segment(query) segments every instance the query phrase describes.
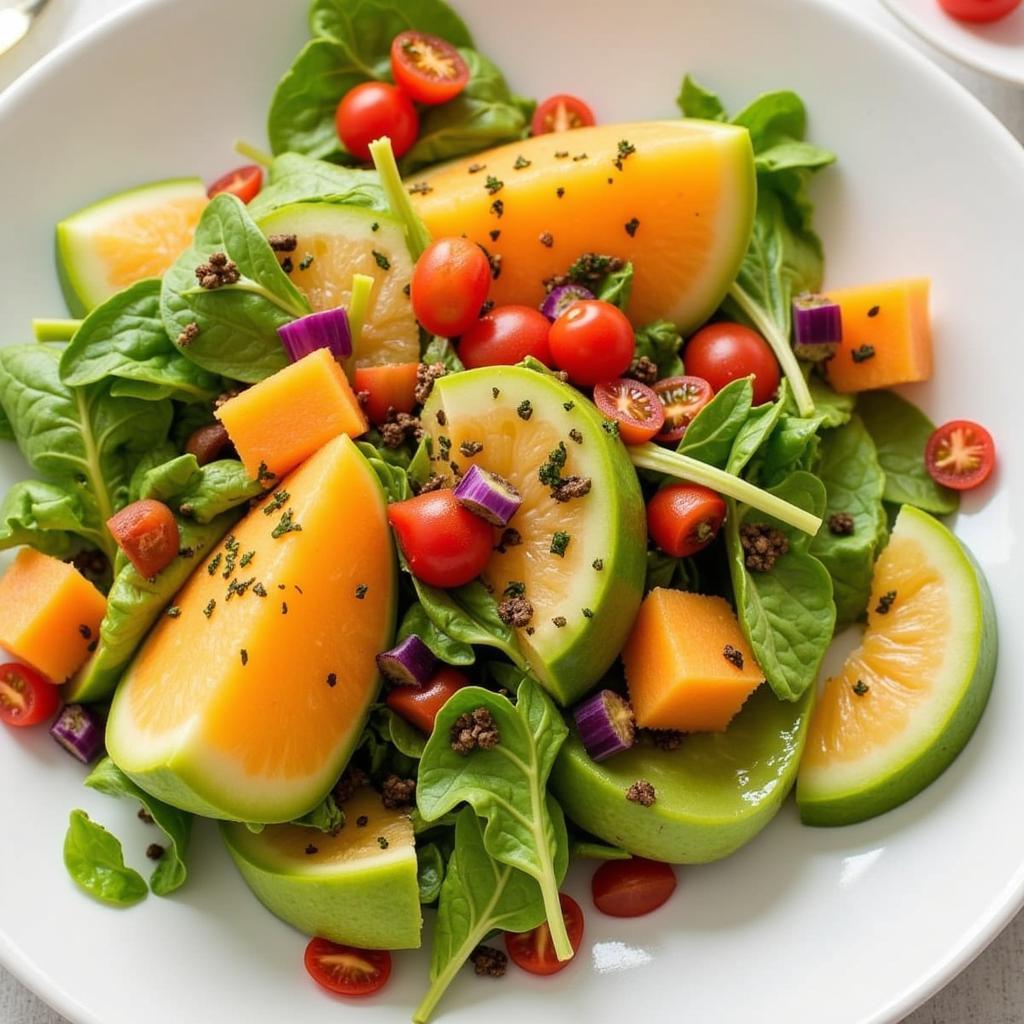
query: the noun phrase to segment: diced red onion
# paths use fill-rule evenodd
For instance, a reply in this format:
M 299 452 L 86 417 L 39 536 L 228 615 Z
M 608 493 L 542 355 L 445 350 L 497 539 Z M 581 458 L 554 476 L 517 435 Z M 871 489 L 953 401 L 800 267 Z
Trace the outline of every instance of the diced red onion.
M 418 635 L 410 634 L 391 650 L 378 654 L 375 659 L 380 672 L 390 681 L 399 685 L 418 686 L 424 685 L 432 675 L 437 665 L 437 658 Z
M 98 755 L 104 746 L 104 722 L 96 711 L 81 704 L 66 704 L 50 728 L 50 734 L 69 753 L 84 764 L 90 764 Z
M 352 341 L 347 312 L 342 306 L 303 316 L 278 328 L 278 333 L 291 361 L 295 362 L 321 348 L 327 348 L 336 359 L 348 358 L 352 353 Z
M 818 362 L 831 358 L 835 353 L 842 338 L 842 319 L 840 306 L 822 295 L 806 293 L 796 297 L 793 301 L 794 352 L 798 357 L 807 361 Z
M 568 284 L 554 287 L 543 301 L 540 307 L 540 312 L 553 321 L 559 317 L 571 304 L 577 301 L 591 299 L 595 297 L 593 293 L 582 285 L 574 284 Z
M 575 709 L 574 716 L 581 740 L 591 758 L 595 761 L 602 761 L 633 746 L 635 739 L 635 724 L 632 710 L 628 702 L 613 691 L 605 689 L 590 697 Z
M 503 478 L 483 470 L 473 464 L 455 487 L 454 496 L 461 505 L 495 526 L 504 527 L 518 510 L 522 503 L 522 497 L 513 485 Z

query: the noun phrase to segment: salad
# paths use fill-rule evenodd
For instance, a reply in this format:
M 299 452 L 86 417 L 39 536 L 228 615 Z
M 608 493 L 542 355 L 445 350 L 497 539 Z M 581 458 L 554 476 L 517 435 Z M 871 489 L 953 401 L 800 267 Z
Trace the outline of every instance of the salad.
M 579 953 L 587 914 L 640 917 L 674 898 L 677 866 L 719 860 L 757 837 L 792 790 L 807 826 L 851 825 L 899 806 L 939 777 L 967 742 L 985 708 L 998 657 L 994 608 L 981 569 L 943 521 L 994 470 L 994 441 L 982 425 L 959 419 L 938 427 L 896 388 L 927 380 L 934 370 L 927 278 L 827 284 L 807 184 L 836 157 L 805 138 L 805 106 L 793 92 L 767 93 L 731 117 L 715 94 L 685 76 L 676 120 L 603 125 L 585 100 L 564 93 L 538 103 L 515 94 L 443 0 L 313 0 L 310 39 L 278 84 L 267 121 L 272 155 L 238 143 L 250 161 L 208 187 L 197 179 L 164 180 L 101 200 L 57 224 L 57 264 L 71 319 L 37 319 L 34 342 L 0 348 L 0 430 L 32 467 L 0 504 L 0 547 L 18 549 L 0 584 L 0 719 L 10 727 L 44 726 L 84 766 L 87 787 L 136 802 L 154 828 L 149 879 L 127 864 L 120 840 L 80 809 L 71 810 L 63 863 L 84 894 L 120 907 L 186 884 L 194 817 L 216 819 L 227 853 L 265 907 L 309 938 L 303 962 L 314 980 L 340 995 L 367 996 L 387 984 L 395 951 L 430 945 L 432 966 L 413 1020 L 428 1021 L 467 963 L 481 976 L 558 973 Z M 594 861 L 591 908 L 560 891 L 571 859 Z M 862 634 L 839 671 L 823 678 L 822 663 L 838 631 Z

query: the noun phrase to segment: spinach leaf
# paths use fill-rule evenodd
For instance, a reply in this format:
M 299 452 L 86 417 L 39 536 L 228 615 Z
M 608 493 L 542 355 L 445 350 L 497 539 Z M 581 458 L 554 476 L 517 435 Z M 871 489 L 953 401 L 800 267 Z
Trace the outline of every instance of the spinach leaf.
M 399 626 L 396 641 L 400 641 L 412 634 L 416 634 L 438 659 L 452 665 L 467 665 L 475 662 L 475 653 L 472 647 L 467 643 L 457 640 L 440 630 L 428 616 L 420 603 L 414 602 L 407 610 Z
M 762 486 L 771 486 L 779 483 L 797 469 L 811 470 L 817 458 L 820 431 L 822 424 L 821 417 L 816 410 L 815 416 L 807 418 L 788 415 L 781 416 L 776 427 L 759 453 L 756 461 L 749 474 Z
M 431 474 L 431 453 L 432 445 L 430 436 L 425 433 L 411 459 L 407 468 L 407 474 L 410 484 L 422 485 L 427 482 Z
M 386 212 L 388 208 L 376 174 L 371 170 L 343 167 L 294 152 L 285 152 L 274 159 L 269 169 L 267 183 L 260 192 L 248 205 L 248 213 L 256 222 L 281 207 L 298 202 L 327 202 L 340 205 L 364 207 Z
M 831 428 L 842 426 L 850 420 L 856 404 L 856 394 L 838 394 L 825 382 L 813 375 L 808 382 L 811 395 L 815 405 L 815 415 L 820 417 L 822 427 Z
M 69 826 L 64 842 L 63 859 L 69 875 L 84 891 L 97 900 L 111 905 L 125 907 L 137 903 L 148 894 L 147 884 L 139 873 L 125 866 L 120 842 L 102 826 L 92 821 L 84 811 L 76 809 L 71 812 Z
M 703 408 L 689 425 L 678 447 L 678 451 L 713 466 L 724 468 L 728 462 L 735 439 L 750 414 L 752 405 L 753 389 L 751 377 L 733 380 L 719 391 L 708 405 Z
M 346 813 L 338 806 L 332 794 L 328 794 L 323 801 L 305 815 L 293 820 L 291 824 L 330 834 L 335 836 L 346 823 Z
M 96 542 L 92 532 L 86 523 L 83 509 L 76 495 L 57 485 L 35 480 L 18 482 L 7 492 L 0 507 L 0 550 L 27 544 L 45 553 L 62 559 L 70 557 L 87 546 L 86 539 Z
M 257 382 L 286 365 L 287 359 L 276 329 L 312 311 L 307 301 L 284 273 L 271 247 L 249 215 L 244 204 L 233 195 L 220 194 L 205 207 L 196 230 L 193 243 L 164 275 L 159 306 L 165 330 L 188 360 L 211 372 L 249 383 Z M 238 281 L 210 289 L 199 286 L 195 270 L 216 253 L 223 253 L 237 266 Z M 190 329 L 199 331 L 189 341 L 186 332 Z
M 646 554 L 647 565 L 644 589 L 645 594 L 655 588 L 667 588 L 685 591 L 701 592 L 700 575 L 692 558 L 677 558 L 656 550 L 648 550 Z
M 677 103 L 685 117 L 723 122 L 729 120 L 725 109 L 718 96 L 698 84 L 688 73 L 684 78 L 680 93 L 677 99 Z
M 185 883 L 188 874 L 185 859 L 191 834 L 192 820 L 191 815 L 154 798 L 140 788 L 114 764 L 110 757 L 104 757 L 92 770 L 83 784 L 97 791 L 116 798 L 125 798 L 136 801 L 141 804 L 168 838 L 169 844 L 150 877 L 150 887 L 156 895 L 165 896 Z
M 60 357 L 60 376 L 66 385 L 83 386 L 114 377 L 110 393 L 116 397 L 135 397 L 150 400 L 173 398 L 186 403 L 211 400 L 220 390 L 219 379 L 186 359 L 168 338 L 160 314 L 160 280 L 144 280 L 113 296 L 92 311 L 82 323 Z M 119 385 L 129 385 L 130 393 L 119 389 Z
M 421 359 L 425 364 L 442 363 L 449 372 L 459 372 L 465 369 L 449 339 L 438 336 L 434 336 L 424 349 Z
M 783 379 L 777 399 L 753 408 L 735 436 L 726 465 L 726 471 L 738 476 L 776 429 L 785 407 L 788 394 L 788 383 Z
M 925 467 L 924 454 L 927 441 L 935 426 L 922 411 L 901 396 L 889 391 L 866 392 L 859 398 L 857 410 L 877 448 L 878 460 L 885 474 L 884 501 L 896 504 L 910 504 L 936 515 L 951 515 L 959 506 L 959 495 L 954 491 L 941 487 L 932 480 Z
M 624 311 L 627 307 L 631 296 L 634 273 L 634 268 L 632 262 L 626 262 L 623 266 L 615 270 L 610 271 L 594 289 L 596 298 L 609 303 Z
M 377 475 L 389 503 L 405 500 L 411 496 L 411 491 L 406 470 L 401 466 L 386 460 L 381 451 L 368 442 L 364 441 L 358 441 L 357 446 Z
M 433 904 L 439 898 L 446 871 L 446 866 L 440 850 L 434 842 L 416 846 L 418 867 L 417 874 L 420 904 Z
M 374 710 L 374 716 L 379 732 L 404 756 L 415 761 L 422 757 L 426 740 L 421 732 L 389 708 L 381 707 Z
M 334 39 L 352 48 L 353 60 L 369 66 L 376 60 L 389 59 L 391 41 L 402 31 L 417 29 L 442 38 L 454 46 L 472 46 L 473 42 L 468 29 L 457 13 L 441 0 L 331 0 L 313 0 L 308 17 L 313 35 Z
M 682 375 L 684 370 L 680 352 L 682 344 L 682 338 L 676 326 L 669 321 L 659 320 L 638 329 L 635 334 L 636 345 L 635 358 L 646 357 L 657 365 L 660 378 Z

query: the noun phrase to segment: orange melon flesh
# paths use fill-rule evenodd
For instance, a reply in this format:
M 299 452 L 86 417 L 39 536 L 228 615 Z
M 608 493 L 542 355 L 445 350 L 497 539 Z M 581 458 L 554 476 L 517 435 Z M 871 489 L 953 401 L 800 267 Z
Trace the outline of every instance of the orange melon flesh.
M 90 645 L 97 636 L 106 608 L 106 600 L 99 590 L 71 565 L 27 547 L 20 550 L 14 562 L 0 581 L 0 644 L 56 683 L 64 683 L 87 659 Z
M 280 477 L 314 454 L 323 444 L 343 433 L 356 438 L 367 431 L 367 423 L 344 372 L 327 349 L 318 349 L 237 395 L 221 406 L 215 414 L 226 429 L 248 473 L 255 478 L 269 472 Z
M 466 235 L 500 259 L 500 272 L 492 284 L 490 296 L 496 303 L 538 304 L 544 296 L 544 280 L 565 271 L 584 252 L 595 252 L 634 261 L 635 276 L 628 314 L 637 326 L 661 317 L 675 321 L 684 332 L 700 324 L 716 308 L 734 278 L 749 242 L 756 190 L 749 137 L 744 129 L 698 121 L 675 121 L 593 127 L 535 137 L 448 164 L 416 178 L 426 184 L 412 196 L 412 203 L 434 237 Z M 616 165 L 622 140 L 636 148 Z
M 721 598 L 656 587 L 645 598 L 622 655 L 630 698 L 638 726 L 687 732 L 723 732 L 751 694 L 765 680 L 730 605 Z M 742 655 L 742 668 L 723 655 L 728 644 Z
M 843 339 L 834 358 L 826 364 L 826 373 L 830 384 L 839 392 L 857 392 L 928 380 L 932 373 L 932 342 L 929 309 L 929 279 L 919 278 L 829 291 L 827 297 L 840 305 L 842 315 Z M 864 345 L 875 350 L 872 356 L 856 361 L 854 353 L 865 354 Z

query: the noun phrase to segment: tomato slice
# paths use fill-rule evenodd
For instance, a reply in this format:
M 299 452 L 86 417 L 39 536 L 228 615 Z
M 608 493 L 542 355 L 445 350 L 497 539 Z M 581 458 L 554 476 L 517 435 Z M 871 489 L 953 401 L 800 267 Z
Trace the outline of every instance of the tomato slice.
M 390 952 L 383 950 L 365 950 L 335 943 L 324 938 L 314 937 L 306 947 L 304 961 L 307 972 L 321 986 L 334 993 L 350 996 L 363 996 L 376 992 L 386 984 L 391 974 L 392 960 Z
M 140 574 L 147 579 L 152 578 L 173 561 L 179 552 L 180 536 L 179 528 L 171 510 L 164 503 L 151 499 L 143 499 L 126 506 L 109 519 L 106 524 L 118 545 Z
M 592 126 L 596 123 L 596 119 L 590 107 L 581 99 L 570 94 L 555 94 L 539 104 L 533 117 L 531 129 L 534 136 L 554 132 L 562 132 L 576 128 Z
M 386 422 L 390 408 L 397 413 L 411 413 L 415 403 L 418 363 L 399 363 L 355 368 L 354 381 L 356 392 L 366 395 L 365 410 L 372 423 L 378 425 Z
M 22 727 L 38 724 L 47 720 L 55 713 L 60 703 L 58 688 L 38 672 L 26 665 L 12 662 L 0 665 L 0 720 L 9 726 Z
M 555 952 L 549 927 L 546 921 L 532 930 L 524 933 L 506 932 L 505 939 L 508 955 L 519 967 L 532 974 L 545 976 L 557 973 L 574 961 L 572 960 L 559 961 Z M 582 909 L 576 901 L 564 893 L 559 893 L 560 903 L 569 939 L 575 956 L 581 944 L 584 928 L 584 919 Z
M 426 734 L 432 733 L 437 714 L 451 696 L 458 690 L 471 684 L 469 680 L 462 672 L 448 666 L 444 666 L 437 670 L 428 682 L 423 687 L 405 686 L 396 686 L 389 691 L 385 699 L 387 706 L 396 713 Z
M 635 917 L 647 914 L 665 904 L 677 887 L 676 875 L 670 865 L 637 857 L 628 860 L 604 862 L 596 871 L 592 880 L 592 893 L 595 905 L 604 914 L 615 917 Z
M 1004 17 L 1017 8 L 1022 0 L 939 0 L 940 4 L 947 13 L 958 19 L 971 22 L 984 23 L 995 21 Z
M 619 435 L 626 444 L 640 444 L 650 440 L 662 430 L 665 420 L 665 409 L 653 388 L 634 380 L 623 378 L 597 384 L 594 389 L 593 398 L 595 404 L 604 415 L 617 421 L 619 426 Z
M 683 436 L 691 421 L 713 398 L 714 393 L 710 384 L 702 378 L 694 376 L 676 376 L 659 381 L 652 387 L 664 407 L 665 415 L 664 426 L 654 439 L 661 443 L 677 443 Z
M 416 31 L 405 31 L 396 36 L 392 43 L 390 57 L 394 80 L 414 101 L 429 105 L 444 103 L 454 98 L 465 88 L 470 76 L 469 67 L 456 48 L 441 38 Z
M 953 420 L 937 428 L 928 440 L 925 451 L 925 463 L 928 472 L 937 483 L 955 490 L 968 490 L 979 486 L 990 476 L 995 464 L 995 445 L 991 435 L 981 424 L 968 420 Z
M 227 193 L 235 195 L 244 203 L 248 203 L 261 191 L 263 180 L 263 170 L 257 165 L 245 165 L 226 173 L 209 186 L 207 195 L 211 199 L 217 195 Z

